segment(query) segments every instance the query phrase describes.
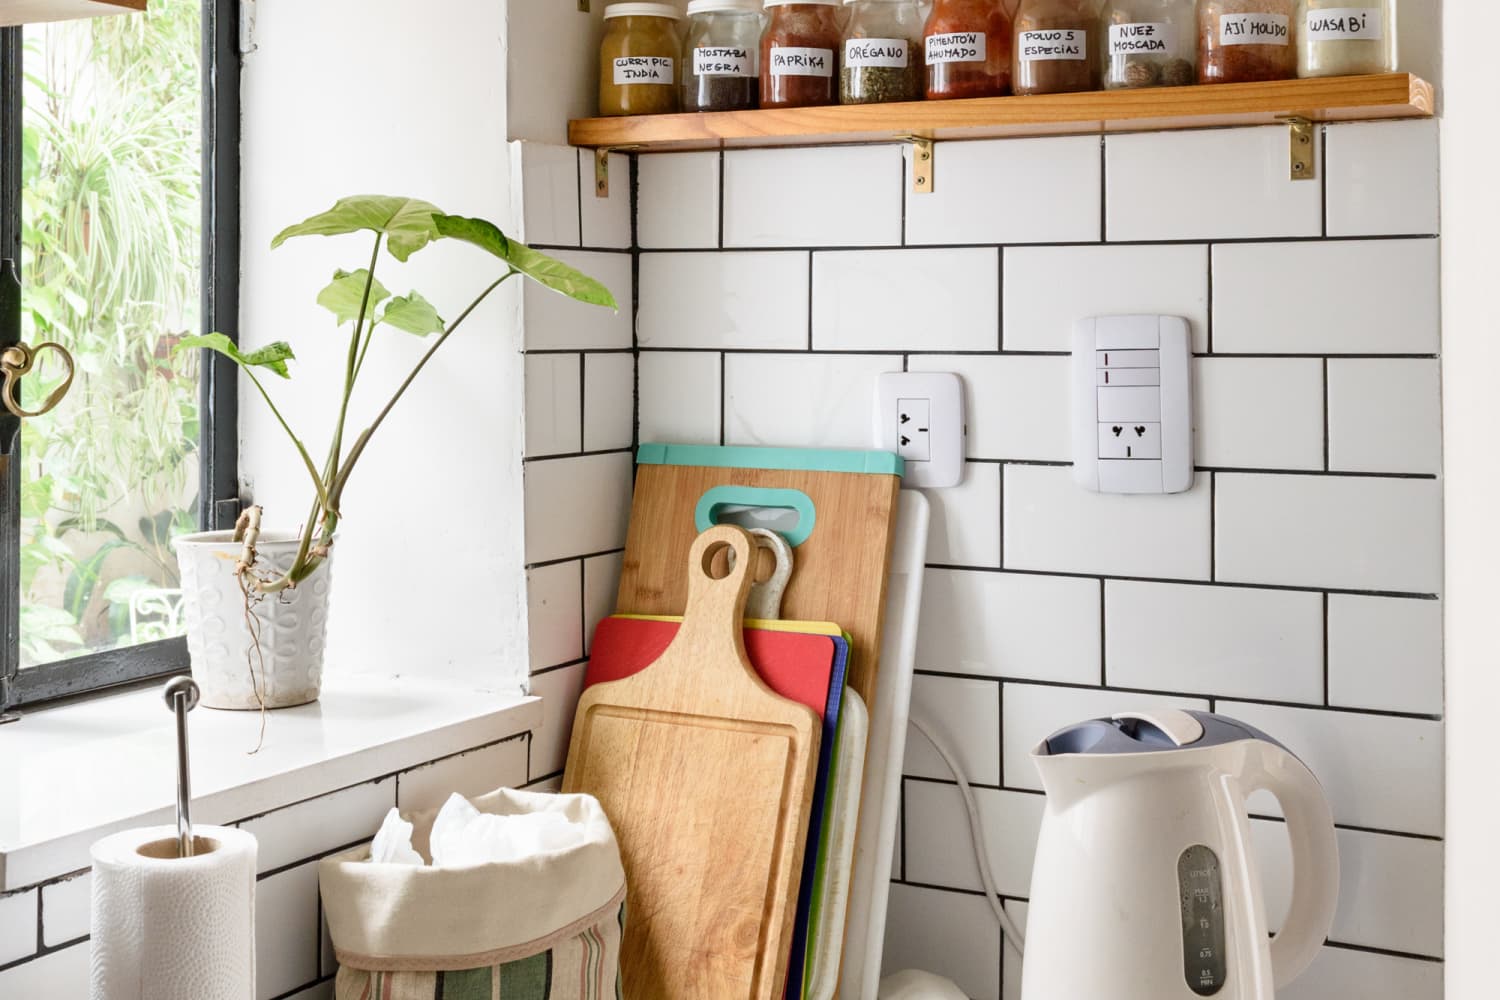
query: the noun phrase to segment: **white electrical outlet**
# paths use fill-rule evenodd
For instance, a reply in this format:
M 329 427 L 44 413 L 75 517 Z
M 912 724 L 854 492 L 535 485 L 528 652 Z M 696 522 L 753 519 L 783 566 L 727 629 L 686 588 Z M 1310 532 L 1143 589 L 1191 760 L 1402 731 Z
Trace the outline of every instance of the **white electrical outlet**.
M 873 435 L 875 447 L 899 454 L 906 462 L 904 485 L 912 487 L 945 488 L 959 485 L 963 478 L 966 434 L 962 380 L 956 373 L 898 372 L 878 375 L 875 396 Z
M 1186 492 L 1194 483 L 1189 324 L 1181 317 L 1144 315 L 1140 316 L 1105 316 L 1082 320 L 1075 326 L 1073 352 L 1073 407 L 1074 477 L 1081 486 L 1103 493 L 1154 494 Z

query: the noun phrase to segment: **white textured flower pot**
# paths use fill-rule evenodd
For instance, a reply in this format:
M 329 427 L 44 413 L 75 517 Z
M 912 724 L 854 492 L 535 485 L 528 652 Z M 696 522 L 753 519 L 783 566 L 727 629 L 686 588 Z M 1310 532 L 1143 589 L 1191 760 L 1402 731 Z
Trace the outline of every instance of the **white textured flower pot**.
M 266 708 L 285 708 L 312 702 L 319 697 L 326 640 L 332 554 L 313 575 L 293 589 L 251 600 L 251 613 L 258 622 L 260 653 L 256 653 L 245 615 L 244 596 L 232 570 L 243 546 L 233 541 L 231 530 L 180 535 L 173 543 L 178 557 L 192 673 L 200 688 L 202 705 L 219 709 L 252 710 L 261 708 L 260 690 Z M 292 565 L 298 546 L 298 538 L 263 533 L 258 543 L 258 570 L 282 574 Z

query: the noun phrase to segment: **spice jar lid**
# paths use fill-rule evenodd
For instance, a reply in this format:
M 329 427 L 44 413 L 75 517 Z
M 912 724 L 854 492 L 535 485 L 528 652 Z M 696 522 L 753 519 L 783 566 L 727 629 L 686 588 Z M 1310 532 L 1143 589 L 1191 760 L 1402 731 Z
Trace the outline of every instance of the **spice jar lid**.
M 606 7 L 603 14 L 604 19 L 636 16 L 659 17 L 680 20 L 683 16 L 680 10 L 672 4 L 653 2 L 627 2 L 612 4 Z
M 687 9 L 688 16 L 704 13 L 730 12 L 753 13 L 759 13 L 761 8 L 760 0 L 690 0 Z
M 793 4 L 808 5 L 839 6 L 843 0 L 764 0 L 764 6 L 768 8 Z

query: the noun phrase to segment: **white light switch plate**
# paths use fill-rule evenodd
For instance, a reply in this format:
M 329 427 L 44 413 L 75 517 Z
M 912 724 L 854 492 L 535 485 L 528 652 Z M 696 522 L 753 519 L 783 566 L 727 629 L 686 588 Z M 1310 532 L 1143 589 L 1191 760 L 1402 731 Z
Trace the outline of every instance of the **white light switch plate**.
M 958 486 L 963 480 L 966 432 L 962 380 L 956 373 L 897 372 L 878 375 L 875 396 L 873 438 L 876 448 L 899 453 L 906 461 L 903 485 L 910 487 L 943 488 Z
M 1156 494 L 1185 492 L 1191 488 L 1194 478 L 1192 428 L 1190 327 L 1187 320 L 1176 316 L 1134 315 L 1093 317 L 1075 325 L 1073 351 L 1073 441 L 1075 481 L 1086 488 L 1103 493 Z

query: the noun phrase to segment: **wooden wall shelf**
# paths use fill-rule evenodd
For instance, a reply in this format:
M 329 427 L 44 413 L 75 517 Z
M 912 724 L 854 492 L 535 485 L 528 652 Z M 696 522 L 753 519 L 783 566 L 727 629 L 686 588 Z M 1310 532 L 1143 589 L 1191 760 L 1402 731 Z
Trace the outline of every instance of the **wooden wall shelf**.
M 936 140 L 1076 134 L 1270 124 L 1297 116 L 1318 122 L 1429 117 L 1434 113 L 1434 90 L 1428 82 L 1406 73 L 1272 82 L 890 104 L 583 119 L 569 122 L 569 140 L 574 146 L 652 151 L 871 142 L 914 136 Z
M 40 22 L 56 21 L 142 11 L 146 9 L 148 0 L 5 0 L 0 5 L 0 27 Z

